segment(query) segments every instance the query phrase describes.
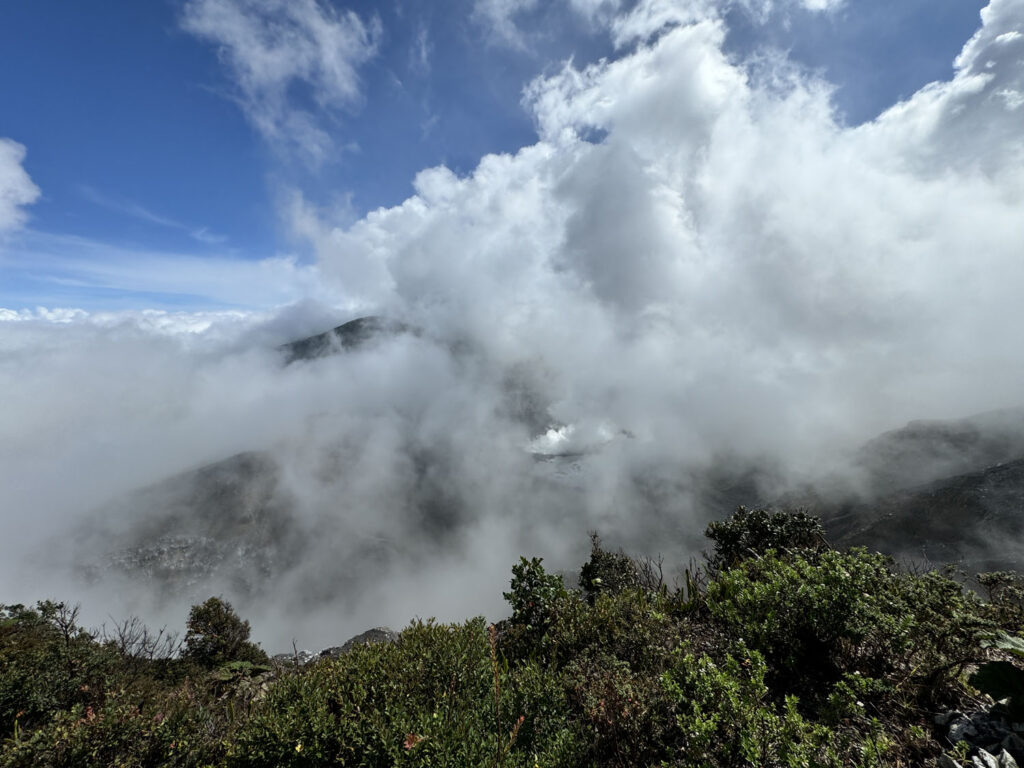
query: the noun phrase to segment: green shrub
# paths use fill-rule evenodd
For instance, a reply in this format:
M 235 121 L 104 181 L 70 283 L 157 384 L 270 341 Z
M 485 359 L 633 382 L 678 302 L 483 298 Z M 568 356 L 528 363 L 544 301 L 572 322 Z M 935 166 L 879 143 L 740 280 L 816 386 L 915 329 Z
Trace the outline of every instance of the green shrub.
M 77 625 L 77 609 L 45 600 L 31 610 L 20 605 L 0 607 L 0 733 L 6 734 L 43 724 L 56 711 L 70 710 L 75 705 L 98 706 L 102 700 L 103 682 L 118 671 L 119 658 L 115 651 L 97 644 L 92 635 Z
M 662 671 L 668 657 L 681 640 L 682 625 L 671 613 L 667 599 L 635 590 L 597 596 L 592 605 L 576 596 L 568 596 L 558 603 L 546 640 L 550 651 L 547 656 L 556 667 L 562 667 L 581 656 L 600 654 L 628 663 L 633 670 Z
M 587 735 L 588 750 L 585 763 L 603 766 L 657 765 L 670 754 L 666 746 L 666 735 L 672 726 L 671 700 L 659 683 L 658 675 L 633 670 L 628 663 L 608 653 L 587 652 L 569 662 L 563 674 L 573 714 L 573 719 L 581 723 Z
M 845 765 L 841 758 L 842 739 L 828 728 L 808 722 L 799 714 L 795 697 L 786 697 L 780 707 L 771 699 L 765 680 L 767 667 L 763 656 L 740 645 L 733 652 L 716 660 L 705 654 L 695 655 L 680 647 L 674 666 L 661 677 L 661 684 L 677 705 L 673 755 L 667 766 L 748 766 L 752 768 L 793 768 L 808 766 L 824 767 Z
M 126 657 L 113 642 L 102 643 L 76 624 L 76 611 L 58 603 L 42 602 L 36 610 L 11 605 L 0 610 L 0 710 L 4 719 L 3 746 L 0 757 L 1 768 L 34 768 L 53 765 L 74 768 L 118 766 L 207 766 L 223 757 L 224 742 L 230 732 L 232 711 L 238 699 L 234 692 L 174 681 L 179 675 L 167 671 L 176 662 Z
M 266 664 L 269 660 L 264 651 L 249 641 L 250 625 L 236 614 L 229 603 L 217 597 L 212 597 L 203 603 L 192 607 L 187 621 L 183 657 L 204 667 L 211 668 L 230 661 L 248 661 L 255 664 Z
M 580 586 L 588 602 L 593 603 L 598 594 L 615 594 L 624 590 L 637 588 L 640 584 L 639 573 L 633 560 L 621 552 L 615 553 L 603 548 L 598 535 L 595 531 L 591 536 L 592 549 L 589 560 L 582 566 L 580 574 Z
M 824 530 L 819 519 L 802 511 L 789 512 L 760 509 L 749 510 L 742 506 L 727 520 L 712 522 L 707 528 L 705 534 L 714 544 L 714 555 L 709 559 L 714 570 L 733 567 L 746 558 L 760 556 L 770 550 L 779 552 L 800 551 L 818 551 L 825 548 Z
M 139 766 L 195 768 L 216 764 L 222 760 L 230 730 L 223 720 L 228 708 L 211 700 L 162 692 L 141 697 L 127 691 L 113 691 L 101 707 L 76 705 L 69 710 L 57 712 L 51 720 L 40 728 L 8 741 L 0 757 L 2 768 L 109 768 L 113 766 Z
M 129 621 L 115 638 L 97 638 L 77 625 L 75 610 L 57 603 L 0 607 L 0 768 L 322 766 L 640 766 L 730 768 L 745 766 L 891 766 L 931 764 L 943 750 L 931 732 L 934 712 L 963 706 L 978 694 L 963 679 L 969 664 L 983 662 L 971 682 L 997 697 L 1008 697 L 1003 714 L 1024 713 L 1024 679 L 1013 655 L 1024 655 L 1024 642 L 1006 632 L 1022 625 L 1024 589 L 1015 574 L 981 575 L 988 602 L 939 573 L 903 573 L 887 558 L 856 549 L 844 554 L 824 548 L 818 522 L 806 516 L 744 510 L 708 530 L 717 548 L 708 567 L 687 571 L 685 585 L 673 593 L 663 584 L 660 561 L 639 562 L 604 549 L 595 535 L 578 591 L 567 589 L 559 576 L 546 573 L 539 559 L 522 559 L 512 569 L 509 619 L 489 628 L 481 618 L 456 625 L 414 622 L 391 644 L 361 646 L 338 658 L 295 668 L 270 667 L 263 652 L 249 640 L 249 625 L 215 597 L 190 612 L 182 659 L 155 649 L 162 638 Z
M 523 557 L 512 569 L 511 590 L 502 594 L 513 610 L 509 623 L 528 641 L 536 643 L 544 636 L 553 618 L 558 602 L 567 597 L 568 593 L 560 575 L 546 573 L 540 558 L 527 559 Z
M 820 705 L 843 676 L 855 674 L 885 682 L 885 694 L 875 698 L 874 706 L 905 709 L 917 703 L 928 704 L 953 696 L 959 673 L 978 654 L 977 635 L 987 625 L 979 613 L 978 601 L 958 584 L 938 574 L 911 575 L 895 573 L 888 558 L 858 549 L 846 554 L 833 551 L 818 553 L 811 559 L 798 555 L 783 557 L 771 551 L 722 574 L 707 587 L 707 609 L 733 637 L 741 637 L 764 655 L 770 665 L 769 683 L 778 691 L 794 691 Z
M 1014 572 L 1001 571 L 979 574 L 976 579 L 987 594 L 985 609 L 985 615 L 998 625 L 1002 629 L 1011 633 L 1019 633 L 1024 631 L 1024 579 Z
M 532 754 L 563 753 L 574 744 L 570 734 L 565 733 L 558 692 L 537 667 L 525 666 L 525 684 L 520 686 L 496 655 L 492 657 L 492 646 L 482 618 L 458 626 L 416 622 L 401 633 L 396 643 L 361 647 L 335 661 L 318 663 L 313 669 L 287 676 L 277 683 L 241 732 L 231 751 L 230 764 L 236 766 L 309 766 L 329 764 L 372 766 L 413 765 L 448 766 L 532 765 Z M 550 719 L 539 720 L 532 707 Z
M 764 557 L 745 560 L 738 567 L 724 572 L 707 588 L 707 609 L 736 637 L 743 638 L 755 649 L 763 653 L 772 667 L 780 672 L 786 683 L 799 678 L 808 678 L 815 682 L 835 682 L 845 669 L 847 658 L 858 653 L 871 634 L 880 632 L 890 639 L 902 641 L 914 622 L 903 604 L 896 604 L 888 562 L 885 558 L 863 552 L 847 555 L 827 551 L 813 561 L 800 556 L 784 558 L 770 550 Z

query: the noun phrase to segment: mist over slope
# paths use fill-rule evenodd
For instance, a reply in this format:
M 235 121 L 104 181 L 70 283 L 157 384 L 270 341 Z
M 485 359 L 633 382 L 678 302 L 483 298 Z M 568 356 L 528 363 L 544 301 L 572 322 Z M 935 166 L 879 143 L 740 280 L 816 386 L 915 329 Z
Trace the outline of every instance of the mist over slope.
M 849 457 L 865 441 L 914 419 L 949 419 L 1019 405 L 1024 363 L 1018 340 L 1024 267 L 1019 246 L 1023 205 L 1024 0 L 992 0 L 949 81 L 931 84 L 864 125 L 848 126 L 832 105 L 829 85 L 772 51 L 741 61 L 724 53 L 725 20 L 712 6 L 647 1 L 606 20 L 620 55 L 578 70 L 572 62 L 526 86 L 523 103 L 536 119 L 538 141 L 513 155 L 488 155 L 465 177 L 439 166 L 419 173 L 410 199 L 344 226 L 294 194 L 288 210 L 290 225 L 315 248 L 322 285 L 338 297 L 334 306 L 303 304 L 263 316 L 6 312 L 0 336 L 0 503 L 19 521 L 0 546 L 0 576 L 16 600 L 70 593 L 75 544 L 134 530 L 172 535 L 148 517 L 161 480 L 247 452 L 271 457 L 277 480 L 264 501 L 225 514 L 260 515 L 286 500 L 292 515 L 266 529 L 287 569 L 258 590 L 221 573 L 214 585 L 239 603 L 275 648 L 307 633 L 312 643 L 418 614 L 446 617 L 499 610 L 493 601 L 519 553 L 543 555 L 555 564 L 580 562 L 587 528 L 604 531 L 611 544 L 678 555 L 694 554 L 706 500 L 731 501 L 747 487 L 770 499 L 826 475 L 862 482 Z M 391 336 L 340 354 L 285 365 L 278 347 L 369 312 L 423 331 Z M 129 580 L 115 590 L 126 611 L 160 612 L 145 586 Z M 538 444 L 555 454 L 587 453 L 586 461 L 537 461 Z M 103 525 L 83 536 L 81 527 L 97 509 L 107 509 Z M 111 502 L 140 487 L 137 503 Z M 178 625 L 184 608 L 170 605 L 166 614 Z

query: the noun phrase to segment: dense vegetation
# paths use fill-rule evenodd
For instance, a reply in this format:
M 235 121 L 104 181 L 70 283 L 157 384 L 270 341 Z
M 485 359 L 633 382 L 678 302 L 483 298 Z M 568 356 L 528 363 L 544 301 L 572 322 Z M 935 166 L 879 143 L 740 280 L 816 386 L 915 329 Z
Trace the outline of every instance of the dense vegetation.
M 272 663 L 249 639 L 249 626 L 217 597 L 192 609 L 183 644 L 130 620 L 108 632 L 87 632 L 78 625 L 75 611 L 56 603 L 0 608 L 0 766 L 529 766 L 900 766 L 933 764 L 950 746 L 934 718 L 947 709 L 988 706 L 1016 713 L 1024 702 L 1017 636 L 1024 627 L 1024 589 L 1013 574 L 982 575 L 971 590 L 949 575 L 901 571 L 887 557 L 862 550 L 838 552 L 826 546 L 818 520 L 806 515 L 742 510 L 707 530 L 713 548 L 705 564 L 684 570 L 676 583 L 665 583 L 663 564 L 606 550 L 595 535 L 576 590 L 545 570 L 539 559 L 522 559 L 512 570 L 509 618 L 489 627 L 481 617 L 453 625 L 415 621 L 392 643 L 361 646 L 344 655 L 305 665 Z M 984 697 L 971 682 L 1005 699 L 1000 705 Z

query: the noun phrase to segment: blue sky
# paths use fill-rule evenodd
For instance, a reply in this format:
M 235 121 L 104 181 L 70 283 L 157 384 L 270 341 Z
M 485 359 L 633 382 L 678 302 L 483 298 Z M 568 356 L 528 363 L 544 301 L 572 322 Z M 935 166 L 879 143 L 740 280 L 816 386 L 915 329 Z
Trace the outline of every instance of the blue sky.
M 0 245 L 0 306 L 15 310 L 40 305 L 110 309 L 145 306 L 202 308 L 271 306 L 299 298 L 299 293 L 256 291 L 213 295 L 164 287 L 160 269 L 143 270 L 156 282 L 76 276 L 72 265 L 160 261 L 208 259 L 215 263 L 293 256 L 298 268 L 315 260 L 314 250 L 283 221 L 281 210 L 295 193 L 345 226 L 379 206 L 394 206 L 411 195 L 416 172 L 442 163 L 463 177 L 488 153 L 512 152 L 537 141 L 534 116 L 522 104 L 524 86 L 536 77 L 554 72 L 570 57 L 576 65 L 629 54 L 629 47 L 615 49 L 606 25 L 573 11 L 566 2 L 535 4 L 524 0 L 353 2 L 317 0 L 323 13 L 355 13 L 371 32 L 371 49 L 355 68 L 356 97 L 324 106 L 301 78 L 287 86 L 288 108 L 305 111 L 332 140 L 328 157 L 312 162 L 258 130 L 216 40 L 188 28 L 185 3 L 115 0 L 97 5 L 36 0 L 5 3 L 0 28 L 0 135 L 27 148 L 23 167 L 42 195 L 25 210 L 29 222 Z M 768 48 L 787 52 L 790 59 L 835 85 L 834 104 L 847 125 L 864 122 L 931 81 L 950 78 L 953 58 L 979 25 L 980 0 L 865 0 L 822 13 L 795 7 L 765 15 L 741 4 L 722 9 L 729 31 L 725 50 L 739 59 Z M 503 1 L 512 9 L 504 27 L 499 24 Z

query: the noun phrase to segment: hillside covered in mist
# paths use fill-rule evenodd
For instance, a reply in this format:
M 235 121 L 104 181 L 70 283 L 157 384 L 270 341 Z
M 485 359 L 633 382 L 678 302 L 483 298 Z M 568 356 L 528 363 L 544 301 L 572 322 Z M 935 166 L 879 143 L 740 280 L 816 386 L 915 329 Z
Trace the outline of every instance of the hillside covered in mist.
M 445 605 L 445 594 L 428 593 L 408 601 L 389 595 L 394 574 L 473 566 L 452 564 L 470 547 L 492 547 L 471 535 L 509 512 L 487 508 L 488 498 L 474 495 L 470 463 L 487 465 L 494 457 L 467 450 L 449 435 L 425 445 L 410 434 L 394 445 L 402 464 L 370 462 L 361 443 L 326 434 L 317 442 L 236 453 L 84 509 L 67 547 L 57 537 L 47 543 L 95 593 L 133 591 L 154 606 L 176 611 L 211 594 L 225 594 L 254 616 L 283 603 L 289 612 L 272 641 L 283 649 L 305 613 L 334 608 L 355 613 L 381 595 L 388 606 L 365 616 L 365 625 L 404 621 L 395 604 L 412 616 Z M 815 473 L 796 473 L 772 456 L 723 451 L 700 459 L 635 467 L 622 496 L 629 512 L 603 520 L 590 518 L 587 499 L 609 466 L 643 447 L 643 438 L 608 421 L 578 425 L 557 421 L 540 371 L 523 367 L 492 373 L 500 384 L 491 419 L 519 438 L 497 471 L 530 508 L 515 513 L 519 523 L 532 520 L 512 541 L 545 548 L 555 567 L 567 567 L 586 542 L 579 532 L 594 529 L 619 546 L 683 563 L 700 554 L 704 525 L 741 505 L 799 507 L 822 517 L 828 535 L 840 546 L 862 545 L 926 567 L 952 564 L 972 572 L 1021 568 L 1024 486 L 1024 410 L 1002 410 L 959 420 L 916 422 L 874 437 Z M 270 349 L 283 373 L 341 377 L 394 345 L 426 345 L 464 369 L 484 364 L 482 352 L 462 340 L 432 338 L 426 330 L 378 318 L 359 318 L 330 331 Z M 551 551 L 543 531 L 578 532 L 563 551 Z M 369 481 L 375 494 L 369 500 L 358 495 Z M 495 444 L 480 445 L 476 451 L 495 451 Z
M 972 571 L 1020 564 L 1021 392 L 1021 213 L 1024 208 L 1024 1 L 992 0 L 982 7 L 907 8 L 821 0 L 622 0 L 454 4 L 433 16 L 393 4 L 185 0 L 117 19 L 154 36 L 111 70 L 135 76 L 161 66 L 169 88 L 139 87 L 109 131 L 143 119 L 141 93 L 217 93 L 217 119 L 198 107 L 187 113 L 220 141 L 191 152 L 135 135 L 177 180 L 160 204 L 248 212 L 231 234 L 157 213 L 95 180 L 134 165 L 114 157 L 97 163 L 94 180 L 60 176 L 70 117 L 11 110 L 37 128 L 17 141 L 0 138 L 0 501 L 10 533 L 0 539 L 2 599 L 28 605 L 55 596 L 94 610 L 179 626 L 191 605 L 219 593 L 249 617 L 266 647 L 321 646 L 379 624 L 403 625 L 413 616 L 498 615 L 508 564 L 531 552 L 559 573 L 587 557 L 586 531 L 599 531 L 610 546 L 684 565 L 704 550 L 703 527 L 741 504 L 812 508 L 838 544 L 859 544 L 931 565 L 951 560 Z M 895 76 L 921 60 L 876 42 L 897 29 L 932 62 L 894 85 L 868 70 L 819 65 L 796 34 L 812 28 L 822 41 L 859 31 L 859 52 Z M 418 114 L 430 81 L 446 82 L 445 113 Z M 471 100 L 500 85 L 502 113 Z M 208 166 L 230 153 L 235 172 L 211 175 Z M 71 109 L 78 101 L 31 98 L 25 104 Z M 444 132 L 485 123 L 487 137 Z M 855 110 L 854 85 L 875 95 Z M 40 12 L 25 4 L 17 28 Z M 81 155 L 123 143 L 107 138 Z M 948 24 L 934 41 L 926 23 Z M 171 59 L 146 58 L 155 45 Z

